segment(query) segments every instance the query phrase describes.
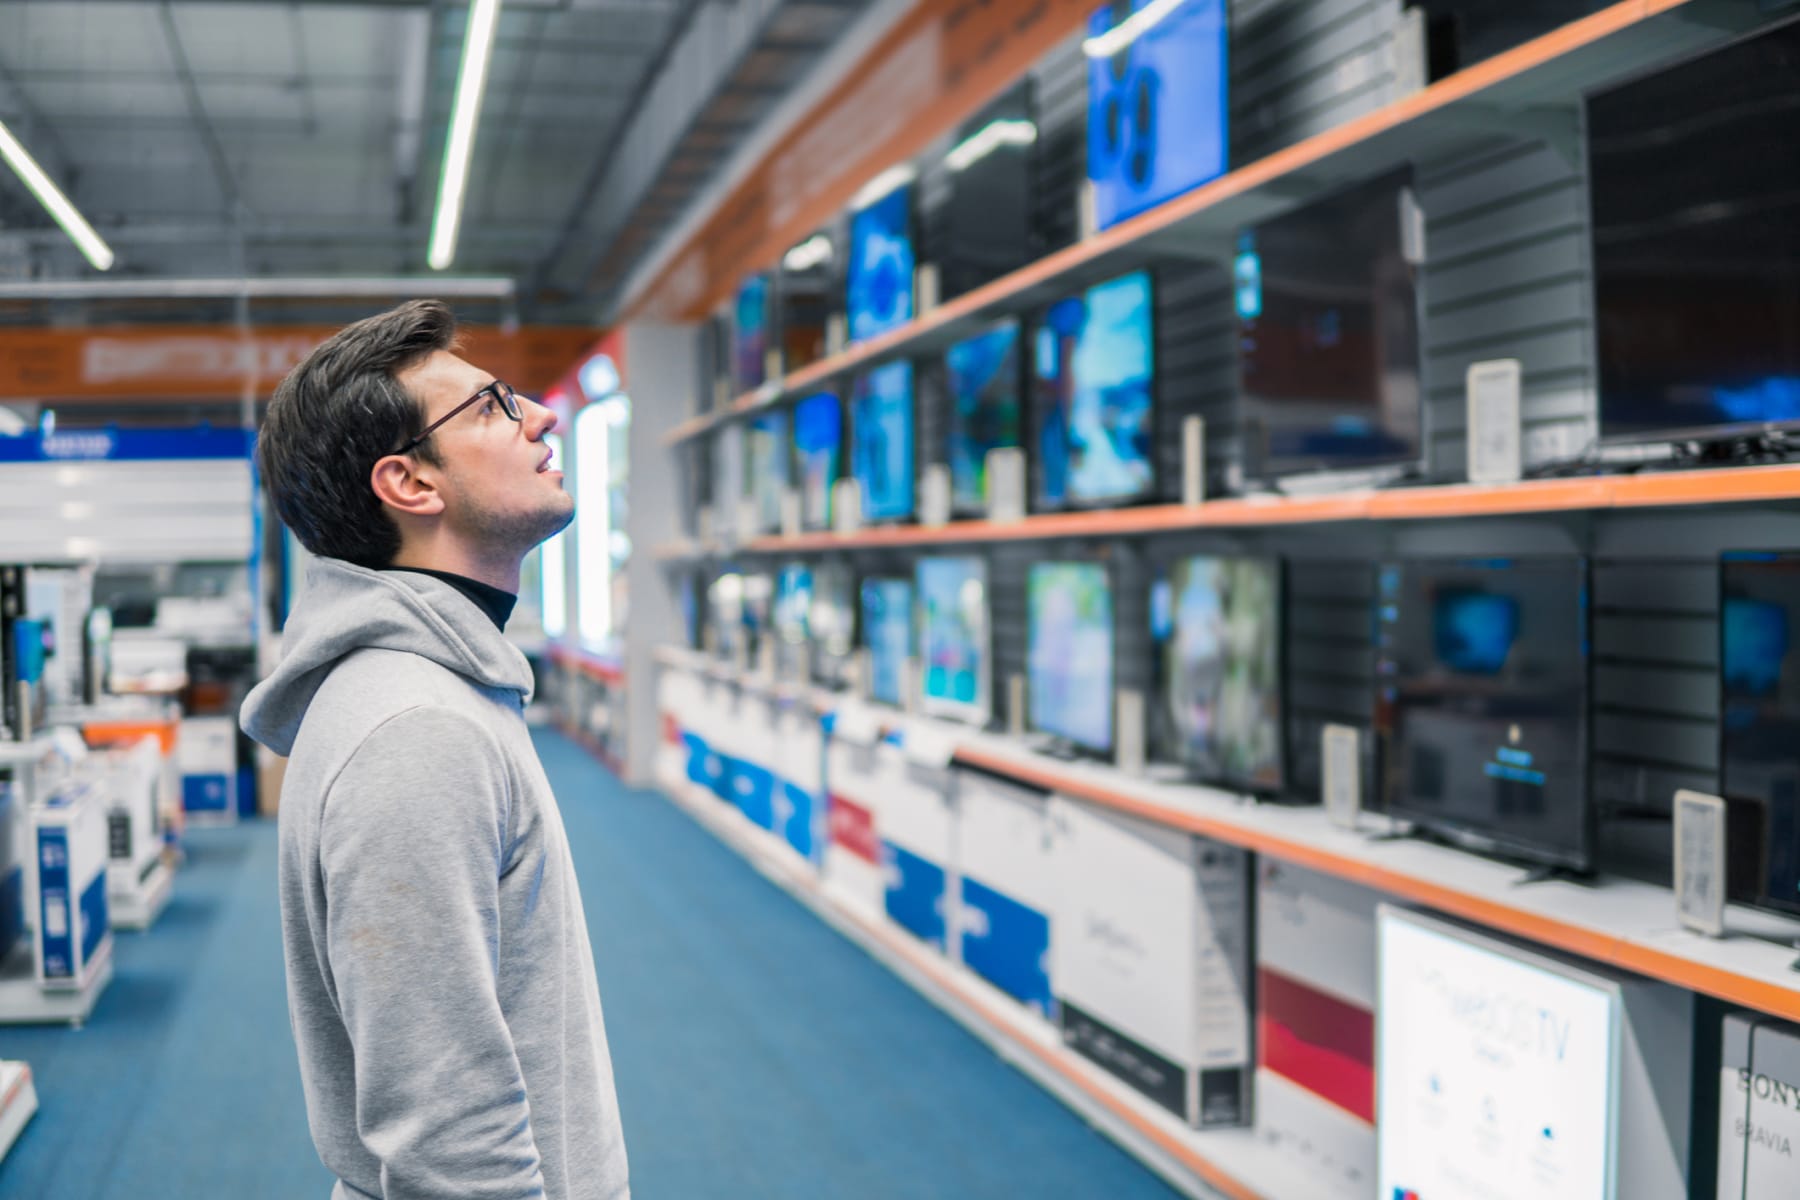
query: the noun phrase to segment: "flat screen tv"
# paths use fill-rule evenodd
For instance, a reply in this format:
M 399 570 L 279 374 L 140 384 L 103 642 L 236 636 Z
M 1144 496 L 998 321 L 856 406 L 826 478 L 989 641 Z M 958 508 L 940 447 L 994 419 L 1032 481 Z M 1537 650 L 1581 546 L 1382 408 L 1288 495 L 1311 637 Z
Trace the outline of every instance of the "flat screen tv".
M 1409 560 L 1378 568 L 1375 733 L 1381 739 L 1382 791 L 1389 813 L 1475 850 L 1583 872 L 1591 867 L 1594 837 L 1589 782 L 1589 610 L 1586 560 L 1576 557 L 1465 560 Z
M 920 709 L 926 713 L 985 725 L 989 714 L 990 651 L 986 561 L 980 557 L 924 557 L 915 566 L 919 656 L 921 661 Z
M 904 705 L 903 685 L 906 662 L 913 652 L 913 583 L 910 579 L 872 577 L 864 580 L 860 590 L 860 609 L 863 641 L 867 651 L 869 696 L 872 700 L 895 707 Z
M 1006 321 L 950 347 L 945 356 L 950 402 L 950 423 L 948 453 L 954 511 L 964 514 L 984 514 L 988 505 L 987 454 L 996 449 L 1019 446 L 1021 418 L 1020 326 L 1017 321 Z
M 1028 264 L 1037 254 L 1032 218 L 1032 191 L 1038 132 L 1034 117 L 1031 83 L 1027 79 L 997 99 L 959 129 L 959 136 L 944 160 L 947 193 L 940 215 L 941 243 L 934 239 L 941 294 L 946 299 L 963 294 Z
M 1256 480 L 1324 470 L 1352 470 L 1419 461 L 1421 451 L 1420 338 L 1415 270 L 1403 252 L 1402 225 L 1412 208 L 1409 167 L 1332 194 L 1241 233 L 1235 263 L 1235 298 L 1239 327 L 1239 414 L 1246 475 Z
M 1284 782 L 1284 751 L 1281 570 L 1278 559 L 1203 555 L 1178 559 L 1169 567 L 1167 629 L 1159 678 L 1160 702 L 1174 757 L 1201 781 L 1261 792 L 1279 792 Z
M 1114 610 L 1110 577 L 1104 564 L 1089 562 L 1039 562 L 1029 568 L 1027 584 L 1027 723 L 1031 729 L 1063 740 L 1080 749 L 1100 754 L 1110 753 L 1114 743 Z
M 1800 554 L 1748 553 L 1727 554 L 1721 564 L 1720 653 L 1721 708 L 1720 790 L 1727 803 L 1727 894 L 1736 901 L 1790 913 L 1800 913 L 1800 652 Z
M 1097 226 L 1102 229 L 1143 212 L 1224 173 L 1227 167 L 1228 26 L 1225 0 L 1183 0 L 1171 8 L 1165 0 L 1114 0 L 1099 7 L 1089 19 L 1087 48 L 1110 38 L 1126 43 L 1114 53 L 1088 57 L 1087 170 L 1094 189 Z M 1124 36 L 1154 15 L 1149 10 L 1168 10 L 1133 39 Z
M 778 532 L 781 526 L 783 498 L 790 484 L 789 417 L 786 411 L 778 410 L 763 414 L 751 421 L 748 427 L 746 481 L 755 505 L 757 529 L 763 532 Z
M 827 229 L 816 233 L 786 254 L 775 282 L 777 329 L 783 356 L 783 369 L 792 373 L 826 357 L 827 329 L 832 312 L 840 305 L 843 294 L 840 278 L 842 249 L 841 229 Z
M 813 573 L 807 565 L 797 563 L 784 566 L 777 577 L 771 624 L 776 639 L 777 669 L 785 679 L 807 674 L 808 650 L 811 634 L 810 619 L 814 596 Z
M 856 376 L 851 396 L 852 469 L 862 493 L 862 515 L 865 521 L 896 521 L 910 517 L 914 510 L 914 397 L 912 365 L 902 360 L 879 367 Z
M 1149 495 L 1154 483 L 1150 443 L 1153 435 L 1154 327 L 1150 274 L 1140 271 L 1102 283 L 1050 307 L 1036 329 L 1033 365 L 1038 467 L 1037 507 L 1044 509 L 1103 506 Z
M 832 520 L 831 495 L 842 469 L 843 425 L 842 405 L 836 393 L 820 392 L 802 399 L 794 409 L 794 443 L 801 503 L 801 522 L 804 529 L 821 530 L 829 528 Z
M 845 565 L 833 563 L 817 566 L 812 572 L 812 599 L 808 617 L 814 681 L 826 687 L 839 688 L 846 684 L 849 665 L 856 645 L 856 610 L 851 572 Z
M 1613 0 L 1407 0 L 1406 7 L 1422 10 L 1425 16 L 1429 79 L 1435 81 L 1532 40 L 1608 6 Z
M 915 258 L 912 230 L 912 194 L 910 185 L 899 186 L 852 215 L 847 280 L 847 323 L 852 342 L 871 339 L 904 325 L 912 319 Z
M 770 326 L 771 292 L 769 275 L 762 273 L 750 275 L 739 288 L 733 305 L 732 346 L 733 380 L 736 391 L 745 392 L 761 386 L 766 380 L 767 351 L 772 347 Z
M 1795 155 L 1794 80 L 1800 73 L 1800 22 L 1792 21 L 1589 97 L 1586 106 L 1601 437 L 1607 441 L 1718 440 L 1762 430 L 1800 426 L 1800 156 Z

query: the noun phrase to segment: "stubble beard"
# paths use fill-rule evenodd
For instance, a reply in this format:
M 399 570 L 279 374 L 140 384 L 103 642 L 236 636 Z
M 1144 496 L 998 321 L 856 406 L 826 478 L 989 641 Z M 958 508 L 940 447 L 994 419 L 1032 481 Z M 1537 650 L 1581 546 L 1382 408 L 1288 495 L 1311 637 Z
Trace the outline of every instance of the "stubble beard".
M 560 502 L 547 501 L 532 509 L 506 511 L 475 503 L 468 505 L 463 523 L 470 537 L 479 544 L 508 555 L 516 554 L 520 559 L 532 549 L 560 532 L 572 522 L 574 515 L 573 497 L 559 491 Z

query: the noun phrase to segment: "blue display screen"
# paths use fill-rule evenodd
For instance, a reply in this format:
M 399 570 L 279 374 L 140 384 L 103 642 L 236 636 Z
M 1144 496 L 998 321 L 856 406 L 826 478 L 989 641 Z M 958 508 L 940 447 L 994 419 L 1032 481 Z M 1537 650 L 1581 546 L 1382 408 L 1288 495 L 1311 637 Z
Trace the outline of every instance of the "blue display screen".
M 954 507 L 964 511 L 984 509 L 988 501 L 986 463 L 989 451 L 1020 445 L 1019 324 L 1011 320 L 952 347 L 945 353 L 952 405 L 948 453 Z
M 1469 590 L 1446 590 L 1436 595 L 1433 612 L 1433 631 L 1435 651 L 1438 660 L 1452 671 L 1468 675 L 1496 675 L 1503 669 L 1519 631 L 1519 610 L 1516 600 L 1508 596 Z
M 1227 167 L 1227 26 L 1224 0 L 1183 0 L 1112 56 L 1089 59 L 1088 174 L 1094 186 L 1097 223 L 1102 230 L 1223 174 Z M 1160 0 L 1128 0 L 1128 4 L 1110 4 L 1093 13 L 1088 25 L 1090 38 L 1100 38 L 1127 20 L 1141 20 L 1144 9 L 1163 6 Z
M 769 533 L 780 530 L 782 498 L 789 484 L 788 415 L 785 411 L 769 412 L 751 422 L 747 447 L 749 458 L 746 479 L 756 506 L 758 528 Z
M 1721 653 L 1724 684 L 1728 693 L 1737 696 L 1761 697 L 1773 694 L 1778 687 L 1790 642 L 1789 621 L 1786 606 L 1775 601 L 1742 597 L 1726 597 L 1723 602 L 1721 626 Z
M 862 516 L 868 520 L 895 520 L 909 517 L 914 510 L 913 447 L 913 376 L 910 362 L 895 362 L 870 371 L 856 378 L 852 401 L 853 471 L 862 489 Z
M 1111 584 L 1104 566 L 1092 563 L 1040 563 L 1032 565 L 1028 578 L 1028 710 L 1031 727 L 1101 753 L 1111 749 L 1113 741 L 1114 624 Z
M 842 437 L 842 408 L 837 394 L 818 393 L 799 401 L 794 412 L 794 441 L 798 459 L 803 525 L 813 529 L 828 528 L 831 521 L 831 490 L 841 471 Z
M 1147 272 L 1136 272 L 1094 287 L 1049 309 L 1038 329 L 1034 354 L 1034 374 L 1038 413 L 1039 506 L 1046 508 L 1114 502 L 1148 494 L 1154 481 L 1150 453 L 1153 413 L 1152 391 L 1154 350 L 1151 280 Z
M 876 701 L 896 706 L 902 705 L 903 664 L 911 653 L 913 584 L 909 580 L 872 578 L 864 581 L 861 590 L 862 623 L 869 664 L 869 695 Z
M 766 352 L 770 348 L 769 331 L 769 278 L 765 273 L 749 276 L 739 289 L 734 306 L 733 347 L 734 380 L 738 388 L 746 391 L 760 386 L 765 380 Z
M 784 642 L 795 643 L 805 642 L 809 635 L 809 615 L 813 597 L 812 572 L 806 566 L 790 565 L 782 570 L 778 578 L 773 610 L 773 625 L 776 633 Z
M 854 214 L 851 220 L 847 291 L 847 317 L 851 341 L 867 340 L 905 324 L 913 317 L 913 282 L 915 261 L 910 225 L 910 187 L 902 186 Z
M 920 619 L 920 652 L 923 676 L 921 694 L 924 708 L 953 715 L 985 719 L 988 644 L 985 562 L 980 558 L 922 558 L 915 567 Z

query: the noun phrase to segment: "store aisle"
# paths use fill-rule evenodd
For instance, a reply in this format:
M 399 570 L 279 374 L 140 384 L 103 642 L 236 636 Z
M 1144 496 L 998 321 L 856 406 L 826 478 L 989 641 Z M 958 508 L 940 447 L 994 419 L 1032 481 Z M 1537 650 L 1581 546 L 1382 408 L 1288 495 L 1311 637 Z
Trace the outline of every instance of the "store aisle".
M 1169 1197 L 1173 1192 L 656 795 L 627 791 L 568 740 L 545 734 L 539 744 L 565 814 L 592 930 L 639 1200 L 739 1198 Z M 28 1058 L 39 1073 L 42 1109 L 0 1170 L 0 1194 L 78 1200 L 119 1197 L 323 1199 L 331 1182 L 311 1150 L 284 1008 L 274 886 L 274 825 L 266 823 L 199 833 L 170 911 L 150 935 L 120 935 L 117 978 L 86 1029 L 0 1030 L 0 1056 Z

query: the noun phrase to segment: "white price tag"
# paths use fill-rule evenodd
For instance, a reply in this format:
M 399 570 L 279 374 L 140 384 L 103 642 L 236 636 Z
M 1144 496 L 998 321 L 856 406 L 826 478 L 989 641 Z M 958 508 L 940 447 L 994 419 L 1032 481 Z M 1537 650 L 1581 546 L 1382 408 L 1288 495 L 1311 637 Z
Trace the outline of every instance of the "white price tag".
M 1726 866 L 1727 806 L 1722 798 L 1682 788 L 1674 795 L 1674 883 L 1678 918 L 1683 926 L 1716 938 L 1723 935 L 1726 894 Z

